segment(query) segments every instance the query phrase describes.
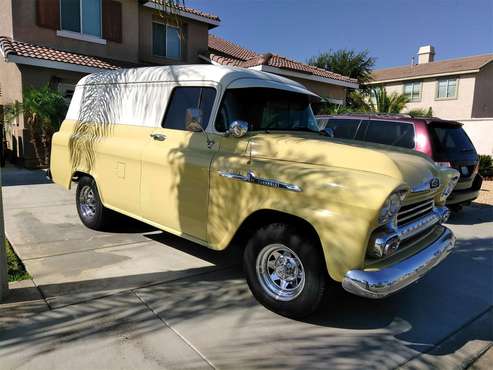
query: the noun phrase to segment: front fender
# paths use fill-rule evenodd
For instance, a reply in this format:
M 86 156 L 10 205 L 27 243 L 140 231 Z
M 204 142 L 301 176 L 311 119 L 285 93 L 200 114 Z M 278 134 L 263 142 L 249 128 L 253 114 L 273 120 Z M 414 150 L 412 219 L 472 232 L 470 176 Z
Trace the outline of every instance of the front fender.
M 209 206 L 208 238 L 210 246 L 215 249 L 222 249 L 226 248 L 238 229 L 246 218 L 258 210 L 270 209 L 303 218 L 313 226 L 320 238 L 329 274 L 334 280 L 341 281 L 348 270 L 362 267 L 369 237 L 376 225 L 377 214 L 383 203 L 390 193 L 401 184 L 398 180 L 382 175 L 361 171 L 281 161 L 255 159 L 250 161 L 246 158 L 232 160 L 226 156 L 217 158 L 213 163 L 211 170 L 211 188 Z M 222 176 L 221 170 L 246 176 L 248 171 L 254 172 L 257 178 L 275 180 L 298 186 L 302 191 L 292 191 Z

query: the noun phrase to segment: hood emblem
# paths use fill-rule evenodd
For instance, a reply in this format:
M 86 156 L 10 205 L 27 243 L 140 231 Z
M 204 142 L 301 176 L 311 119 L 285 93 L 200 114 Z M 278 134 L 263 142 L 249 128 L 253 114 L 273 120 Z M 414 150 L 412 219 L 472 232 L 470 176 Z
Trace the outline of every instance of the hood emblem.
M 440 182 L 439 178 L 435 177 L 430 181 L 430 189 L 434 189 L 439 187 L 440 186 Z
M 440 186 L 440 182 L 439 178 L 435 177 L 432 177 L 432 178 L 425 181 L 413 187 L 412 188 L 411 192 L 413 193 L 417 193 L 429 191 L 429 190 L 438 188 Z

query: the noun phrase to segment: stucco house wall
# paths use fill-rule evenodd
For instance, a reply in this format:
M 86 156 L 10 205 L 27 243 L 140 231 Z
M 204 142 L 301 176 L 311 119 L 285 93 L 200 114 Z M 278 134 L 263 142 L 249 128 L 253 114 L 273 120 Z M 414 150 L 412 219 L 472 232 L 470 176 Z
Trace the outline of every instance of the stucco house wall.
M 474 93 L 474 102 L 472 110 L 472 118 L 491 118 L 493 121 L 493 63 L 489 63 L 489 64 L 482 68 L 476 76 L 476 83 Z M 493 135 L 493 131 L 491 134 Z
M 155 13 L 153 9 L 141 7 L 139 17 L 139 32 L 140 50 L 139 55 L 140 61 L 152 64 L 186 64 L 200 63 L 199 54 L 207 52 L 208 46 L 208 32 L 209 28 L 207 24 L 193 21 L 194 20 L 183 19 L 179 25 L 182 29 L 183 40 L 182 41 L 182 57 L 179 59 L 171 59 L 153 55 L 152 44 L 152 22 L 165 23 L 170 20 L 164 19 Z
M 445 119 L 453 119 L 458 120 L 471 118 L 475 85 L 475 74 L 470 74 L 466 75 L 461 75 L 457 76 L 458 80 L 457 98 L 441 99 L 436 99 L 438 78 L 420 79 L 414 81 L 422 81 L 421 101 L 409 102 L 406 106 L 405 111 L 416 109 L 427 109 L 432 106 L 433 115 Z M 388 93 L 395 92 L 399 94 L 403 94 L 405 81 L 385 83 L 384 85 Z M 447 78 L 452 78 L 455 76 L 447 76 Z
M 137 20 L 139 15 L 139 5 L 137 1 L 131 0 L 119 0 L 122 5 L 122 43 L 107 41 L 105 44 L 83 41 L 71 38 L 57 36 L 57 31 L 50 29 L 37 26 L 36 17 L 36 0 L 24 0 L 20 1 L 12 1 L 13 5 L 12 13 L 14 21 L 13 28 L 13 38 L 18 41 L 22 41 L 68 51 L 110 59 L 138 63 L 139 33 L 138 24 Z
M 329 85 L 329 84 L 316 81 L 310 81 L 312 80 L 297 78 L 298 77 L 285 76 L 288 78 L 295 81 L 300 83 L 306 87 L 309 90 L 325 98 L 329 98 L 342 101 L 340 102 L 345 102 L 346 96 L 346 88 L 341 86 L 333 85 Z
M 22 75 L 18 65 L 11 63 L 7 63 L 0 57 L 0 87 L 1 91 L 0 98 L 0 105 L 5 106 L 22 101 Z M 23 121 L 22 117 L 16 117 L 10 122 L 6 122 L 6 117 L 0 117 L 0 122 L 5 123 L 5 136 L 9 146 L 9 148 L 15 156 L 23 155 L 23 146 L 22 139 Z
M 5 36 L 12 37 L 13 32 L 12 11 L 12 0 L 0 0 L 0 13 L 1 17 L 0 26 L 0 34 Z

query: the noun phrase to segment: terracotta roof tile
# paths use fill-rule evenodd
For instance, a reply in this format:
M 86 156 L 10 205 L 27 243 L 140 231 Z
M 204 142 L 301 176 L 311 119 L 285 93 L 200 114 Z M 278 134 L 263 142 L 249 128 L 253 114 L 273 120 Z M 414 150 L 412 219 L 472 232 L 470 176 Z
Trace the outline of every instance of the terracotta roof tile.
M 185 6 L 181 4 L 176 4 L 172 7 L 174 8 L 184 12 L 187 13 L 199 16 L 213 20 L 219 22 L 220 18 L 216 15 L 212 14 L 196 9 Z M 168 1 L 166 0 L 149 0 L 156 4 L 162 6 Z M 169 7 L 168 4 L 167 7 Z
M 209 49 L 217 54 L 221 54 L 227 56 L 231 58 L 240 60 L 245 61 L 254 57 L 259 56 L 255 52 L 244 48 L 238 45 L 226 40 L 211 34 L 209 34 L 209 42 L 208 40 Z
M 209 35 L 209 49 L 211 53 L 210 59 L 220 64 L 238 66 L 246 68 L 263 65 L 289 70 L 296 72 L 353 83 L 357 84 L 357 80 L 332 72 L 290 59 L 283 56 L 268 53 L 266 54 L 257 54 L 256 52 L 246 49 L 231 42 L 214 35 Z
M 462 58 L 431 62 L 422 64 L 404 66 L 375 70 L 372 75 L 374 82 L 404 79 L 429 75 L 448 73 L 452 74 L 456 72 L 459 72 L 479 69 L 493 60 L 493 54 L 486 55 L 472 56 Z
M 226 57 L 219 55 L 214 54 L 210 54 L 209 56 L 210 60 L 222 65 L 232 66 L 236 66 L 237 67 L 241 66 L 242 62 L 241 60 Z
M 108 61 L 95 57 L 69 52 L 59 50 L 42 46 L 16 41 L 4 36 L 0 36 L 0 48 L 5 56 L 14 55 L 31 58 L 74 64 L 83 66 L 104 69 L 116 69 L 121 67 Z

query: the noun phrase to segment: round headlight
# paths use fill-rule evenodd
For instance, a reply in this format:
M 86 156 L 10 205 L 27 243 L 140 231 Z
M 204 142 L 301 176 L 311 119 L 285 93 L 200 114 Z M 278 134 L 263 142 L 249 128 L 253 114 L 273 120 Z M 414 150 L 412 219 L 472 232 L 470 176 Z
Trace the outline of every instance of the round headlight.
M 379 224 L 385 224 L 392 220 L 396 216 L 400 209 L 402 204 L 403 194 L 402 192 L 394 192 L 387 198 L 382 207 L 380 211 L 379 218 Z
M 454 177 L 450 179 L 449 183 L 447 185 L 444 189 L 442 193 L 441 198 L 442 200 L 446 200 L 450 194 L 451 194 L 455 187 L 459 179 L 459 176 L 454 176 Z

